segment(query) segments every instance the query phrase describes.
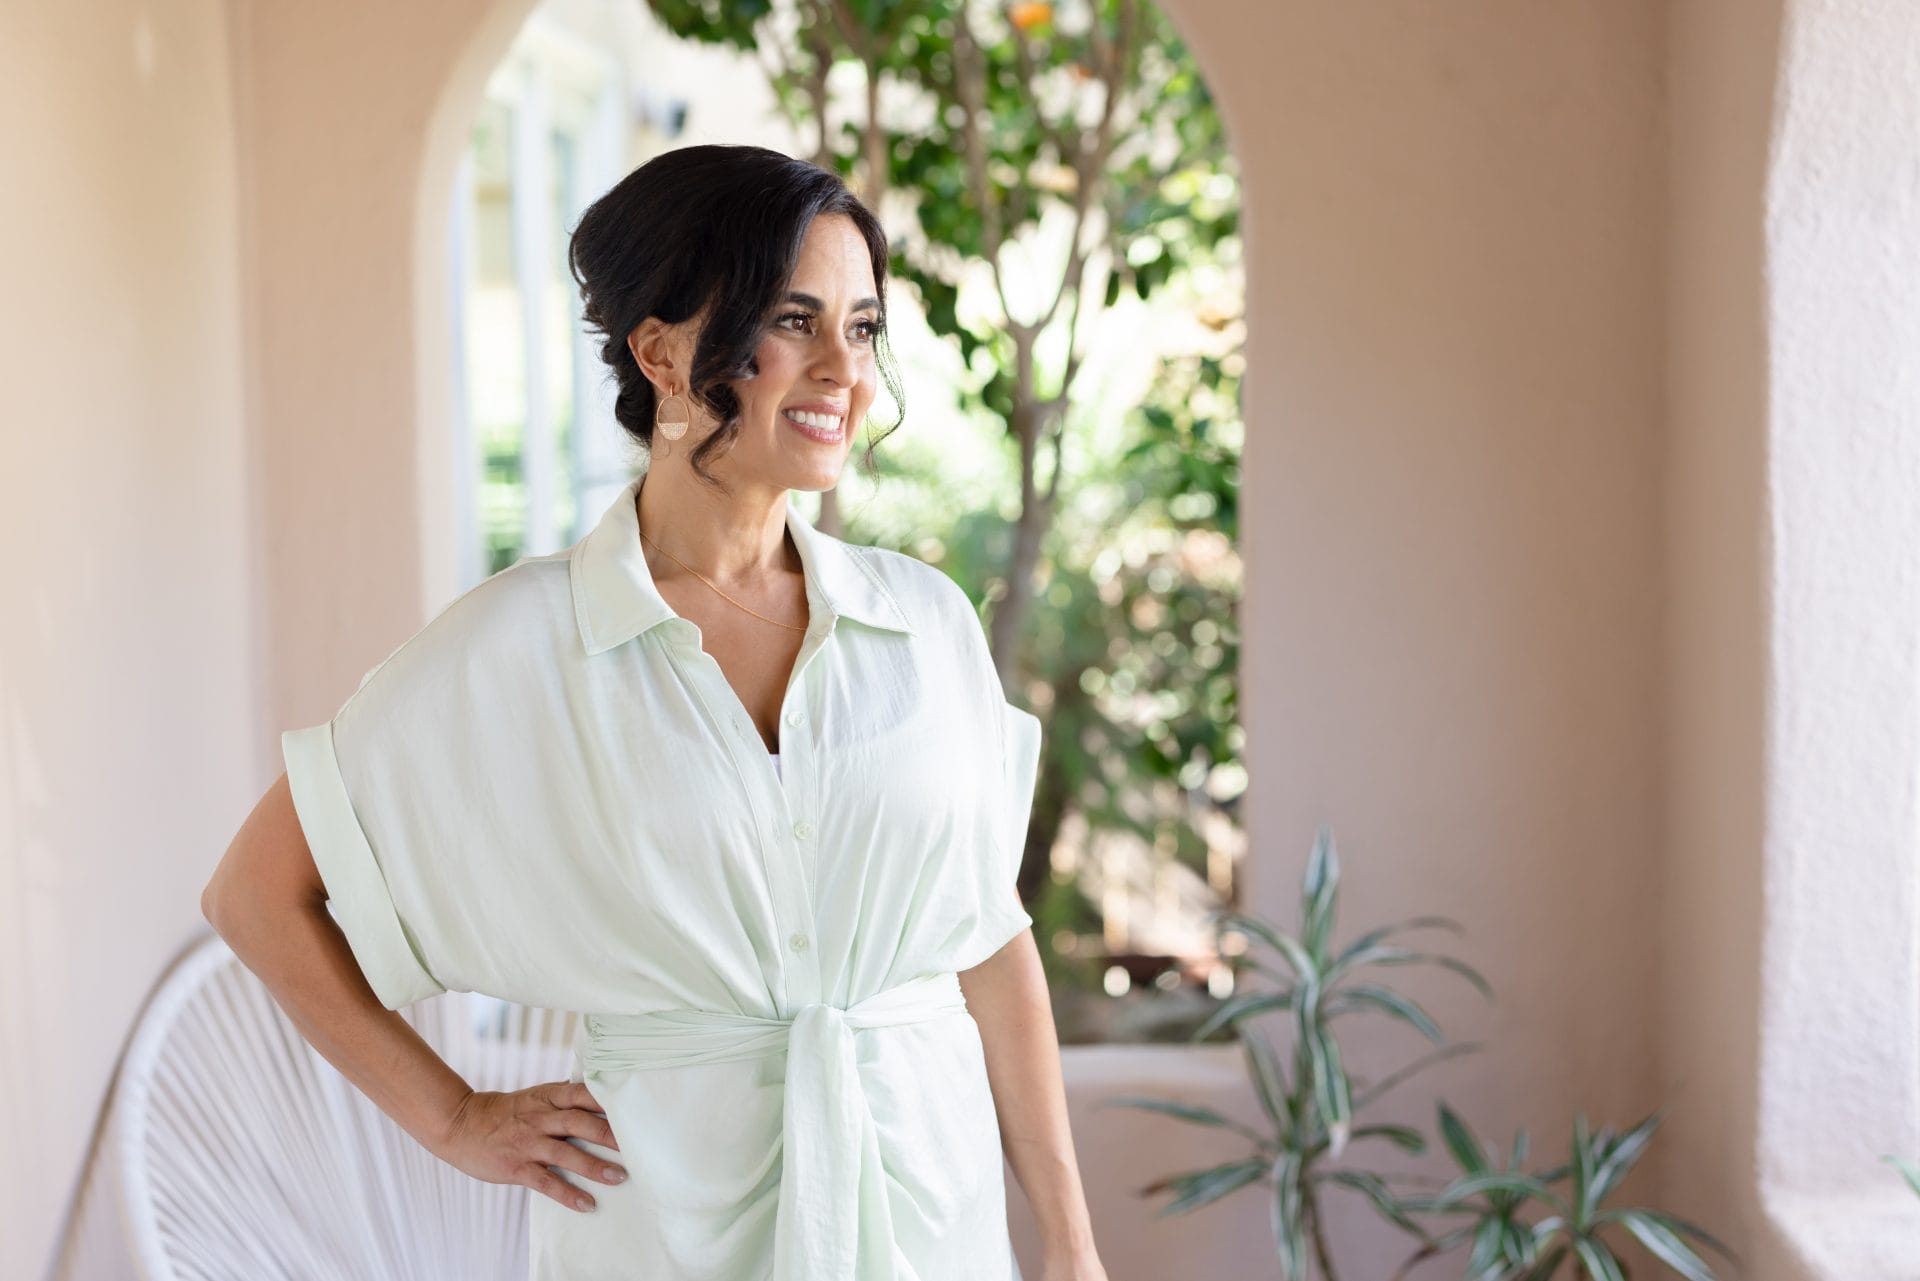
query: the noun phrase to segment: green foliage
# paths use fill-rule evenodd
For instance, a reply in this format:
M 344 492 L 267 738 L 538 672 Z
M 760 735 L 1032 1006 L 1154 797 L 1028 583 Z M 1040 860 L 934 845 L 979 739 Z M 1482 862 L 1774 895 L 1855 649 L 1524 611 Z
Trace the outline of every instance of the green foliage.
M 1384 1220 L 1421 1240 L 1395 1281 L 1425 1259 L 1465 1246 L 1470 1250 L 1464 1275 L 1471 1281 L 1548 1281 L 1567 1265 L 1590 1281 L 1623 1281 L 1625 1270 L 1607 1233 L 1634 1238 L 1671 1272 L 1690 1281 L 1713 1281 L 1714 1275 L 1694 1246 L 1698 1242 L 1733 1260 L 1733 1252 L 1698 1226 L 1661 1211 L 1605 1205 L 1649 1146 L 1662 1117 L 1658 1111 L 1621 1135 L 1606 1127 L 1590 1133 L 1584 1113 L 1575 1118 L 1569 1161 L 1549 1170 L 1527 1171 L 1527 1133 L 1517 1134 L 1503 1166 L 1497 1164 L 1465 1121 L 1443 1102 L 1438 1105 L 1438 1136 L 1461 1174 L 1436 1195 L 1396 1191 L 1393 1176 L 1332 1163 L 1341 1160 L 1350 1141 L 1379 1138 L 1412 1155 L 1426 1151 L 1427 1137 L 1411 1125 L 1355 1125 L 1355 1116 L 1392 1088 L 1435 1062 L 1478 1047 L 1448 1042 L 1432 1016 L 1406 996 L 1361 974 L 1377 967 L 1432 965 L 1464 978 L 1491 1000 L 1491 990 L 1476 970 L 1454 957 L 1388 942 L 1395 934 L 1424 928 L 1461 929 L 1448 917 L 1422 916 L 1377 928 L 1337 947 L 1334 938 L 1341 870 L 1330 830 L 1321 828 L 1305 866 L 1298 928 L 1290 932 L 1249 914 L 1222 913 L 1217 926 L 1249 940 L 1241 964 L 1274 987 L 1235 995 L 1196 1034 L 1226 1023 L 1238 1034 L 1255 1097 L 1269 1129 L 1247 1126 L 1208 1107 L 1130 1095 L 1103 1100 L 1233 1132 L 1252 1144 L 1251 1154 L 1211 1168 L 1167 1176 L 1142 1189 L 1142 1194 L 1176 1193 L 1158 1214 L 1186 1213 L 1248 1185 L 1266 1185 L 1278 1258 L 1286 1281 L 1306 1281 L 1310 1251 L 1320 1278 L 1335 1281 L 1334 1263 L 1323 1231 L 1319 1195 L 1330 1186 L 1359 1192 Z M 1385 1016 L 1413 1029 L 1438 1048 L 1365 1090 L 1352 1088 L 1334 1028 L 1335 1018 L 1356 1012 Z M 1279 1018 L 1290 1032 L 1292 1055 L 1283 1057 L 1257 1023 Z M 1438 1233 L 1424 1221 L 1431 1216 L 1466 1220 Z M 1896 1162 L 1920 1192 L 1920 1167 Z
M 1687 1241 L 1689 1237 L 1733 1259 L 1732 1253 L 1708 1232 L 1673 1215 L 1642 1208 L 1603 1208 L 1646 1149 L 1663 1116 L 1656 1112 L 1622 1135 L 1607 1127 L 1590 1133 L 1584 1113 L 1575 1117 L 1569 1162 L 1546 1172 L 1528 1173 L 1522 1168 L 1527 1144 L 1524 1129 L 1518 1134 L 1506 1169 L 1494 1169 L 1465 1123 L 1442 1104 L 1440 1125 L 1462 1174 L 1439 1195 L 1416 1202 L 1417 1208 L 1442 1214 L 1465 1213 L 1470 1223 L 1435 1241 L 1443 1249 L 1469 1237 L 1474 1242 L 1466 1275 L 1473 1281 L 1548 1281 L 1567 1263 L 1591 1281 L 1620 1281 L 1625 1271 L 1602 1229 L 1617 1228 L 1633 1237 L 1672 1272 L 1691 1281 L 1713 1281 L 1714 1272 Z M 1551 1213 L 1529 1225 L 1520 1218 L 1522 1208 L 1540 1206 Z M 1555 1193 L 1551 1186 L 1566 1180 L 1571 1186 L 1565 1197 Z
M 1379 967 L 1430 962 L 1466 978 L 1485 994 L 1492 994 L 1476 970 L 1455 958 L 1385 944 L 1392 935 L 1424 928 L 1460 929 L 1447 918 L 1421 917 L 1373 930 L 1338 948 L 1333 940 L 1341 870 L 1332 833 L 1323 826 L 1317 835 L 1303 878 L 1299 928 L 1291 933 L 1253 915 L 1228 911 L 1215 915 L 1221 954 L 1236 957 L 1236 966 L 1272 981 L 1273 989 L 1236 994 L 1194 1033 L 1196 1038 L 1230 1025 L 1239 1039 L 1255 1095 L 1271 1130 L 1253 1131 L 1205 1109 L 1128 1095 L 1102 1101 L 1108 1106 L 1135 1107 L 1232 1129 L 1254 1144 L 1252 1155 L 1217 1167 L 1164 1178 L 1142 1190 L 1144 1196 L 1171 1189 L 1178 1194 L 1159 1214 L 1182 1213 L 1255 1181 L 1267 1185 L 1272 1226 L 1285 1279 L 1303 1281 L 1310 1249 L 1325 1277 L 1333 1273 L 1322 1228 L 1319 1196 L 1330 1186 L 1358 1192 L 1389 1222 L 1424 1239 L 1425 1234 L 1385 1174 L 1334 1165 L 1353 1142 L 1379 1139 L 1407 1152 L 1423 1152 L 1427 1140 L 1412 1128 L 1396 1124 L 1356 1125 L 1356 1114 L 1426 1066 L 1476 1047 L 1446 1042 L 1434 1021 L 1416 1002 L 1372 979 L 1368 972 Z M 1337 1016 L 1373 1012 L 1403 1022 L 1439 1048 L 1367 1090 L 1354 1089 L 1333 1024 Z M 1258 1021 L 1281 1015 L 1291 1035 L 1292 1054 L 1283 1057 Z M 1227 945 L 1231 934 L 1249 944 L 1240 954 Z
M 1088 459 L 1073 500 L 1057 514 L 1017 664 L 1028 685 L 1048 689 L 1042 793 L 1067 799 L 1092 830 L 1128 833 L 1204 879 L 1210 846 L 1200 819 L 1211 812 L 1237 823 L 1240 792 L 1214 785 L 1216 772 L 1244 776 L 1238 695 L 1240 571 L 1231 544 L 1237 531 L 1238 381 L 1204 354 L 1165 360 L 1144 399 L 1121 419 L 1114 445 Z M 997 506 L 968 499 L 921 441 L 907 438 L 881 458 L 881 484 L 872 497 L 844 510 L 851 537 L 918 555 L 939 564 L 985 613 L 1004 597 L 1016 522 Z M 1098 958 L 1054 952 L 1056 933 L 1098 938 L 1101 915 L 1075 883 L 1058 880 L 1037 855 L 1023 890 L 1053 994 L 1063 1041 L 1111 1038 L 1115 1027 Z M 1179 1039 L 1211 1011 L 1211 998 L 1168 1000 L 1153 992 L 1168 1014 L 1139 1017 L 1136 1038 Z M 1036 808 L 1036 844 L 1048 841 L 1045 794 Z M 1217 375 L 1222 381 L 1212 400 L 1195 393 L 1202 380 Z
M 1237 776 L 1238 561 L 1229 554 L 1237 529 L 1239 422 L 1238 300 L 1209 302 L 1230 316 L 1196 316 L 1222 338 L 1221 350 L 1168 356 L 1146 403 L 1094 416 L 1080 371 L 1092 365 L 1085 332 L 1126 295 L 1174 310 L 1201 273 L 1224 279 L 1238 262 L 1239 184 L 1216 106 L 1180 34 L 1150 0 L 1002 3 L 977 0 L 646 0 L 671 32 L 754 53 L 789 120 L 818 145 L 813 161 L 836 169 L 889 221 L 892 276 L 961 359 L 955 395 L 965 414 L 996 425 L 1017 480 L 1017 511 L 984 510 L 945 529 L 926 521 L 894 542 L 913 553 L 939 529 L 940 563 L 992 617 L 996 659 L 1029 691 L 1046 724 L 1045 752 L 1020 890 L 1066 933 L 1098 937 L 1094 905 L 1053 885 L 1047 856 L 1068 813 L 1079 814 L 1092 831 L 1124 831 L 1205 877 L 1209 847 L 1195 816 L 1214 808 L 1233 820 L 1238 786 L 1207 786 Z M 1051 955 L 1051 932 L 1040 932 L 1042 956 L 1063 990 L 1099 991 L 1100 966 Z M 826 98 L 828 72 L 853 62 L 881 108 Z M 1217 533 L 1227 542 L 1228 564 L 1206 575 L 1190 572 L 1188 546 Z M 1126 439 L 1093 441 L 1121 417 Z

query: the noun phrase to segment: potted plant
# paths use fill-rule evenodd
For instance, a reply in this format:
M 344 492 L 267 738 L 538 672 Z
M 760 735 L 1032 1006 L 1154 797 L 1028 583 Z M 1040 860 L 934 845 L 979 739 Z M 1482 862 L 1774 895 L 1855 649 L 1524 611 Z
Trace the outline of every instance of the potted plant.
M 1377 928 L 1336 949 L 1333 940 L 1340 871 L 1332 832 L 1321 826 L 1303 876 L 1299 929 L 1291 934 L 1249 913 L 1226 912 L 1214 918 L 1219 951 L 1239 970 L 1251 969 L 1275 986 L 1234 996 L 1191 1035 L 1196 1041 L 1231 1023 L 1268 1129 L 1248 1126 L 1210 1108 L 1168 1099 L 1117 1095 L 1102 1104 L 1138 1108 L 1238 1134 L 1251 1145 L 1247 1155 L 1211 1167 L 1166 1176 L 1141 1189 L 1141 1195 L 1174 1194 L 1158 1215 L 1190 1212 L 1247 1186 L 1266 1188 L 1278 1256 L 1285 1281 L 1309 1281 L 1309 1253 L 1321 1281 L 1338 1281 L 1321 1209 L 1322 1194 L 1335 1187 L 1359 1193 L 1387 1221 L 1418 1239 L 1419 1246 L 1398 1271 L 1401 1279 L 1423 1261 L 1472 1242 L 1467 1274 L 1471 1281 L 1549 1281 L 1566 1263 L 1596 1281 L 1620 1281 L 1625 1273 L 1602 1230 L 1626 1231 L 1686 1281 L 1712 1281 L 1713 1274 L 1688 1241 L 1699 1241 L 1733 1259 L 1727 1248 L 1693 1224 L 1653 1210 L 1602 1207 L 1643 1152 L 1661 1120 L 1658 1112 L 1624 1134 L 1589 1130 L 1584 1115 L 1576 1118 L 1569 1161 L 1548 1171 L 1527 1172 L 1525 1131 L 1517 1135 L 1504 1168 L 1495 1167 L 1465 1122 L 1442 1102 L 1439 1131 L 1461 1174 L 1435 1195 L 1395 1190 L 1412 1179 L 1360 1168 L 1346 1159 L 1349 1144 L 1378 1139 L 1415 1155 L 1426 1151 L 1427 1137 L 1412 1125 L 1359 1123 L 1356 1118 L 1388 1091 L 1436 1062 L 1481 1048 L 1475 1043 L 1450 1043 L 1425 1009 L 1372 974 L 1381 967 L 1431 966 L 1462 976 L 1491 1001 L 1492 989 L 1478 972 L 1457 958 L 1388 941 L 1398 934 L 1429 927 L 1461 931 L 1448 917 L 1424 916 Z M 1355 1013 L 1389 1017 L 1421 1032 L 1436 1048 L 1368 1087 L 1354 1088 L 1334 1023 Z M 1284 1058 L 1259 1024 L 1283 1015 L 1291 1033 L 1292 1053 Z M 1437 1236 L 1422 1216 L 1466 1218 Z M 1229 933 L 1244 936 L 1250 946 L 1238 956 L 1225 946 Z M 1567 1180 L 1573 1185 L 1563 1198 L 1552 1185 Z M 1530 1208 L 1544 1212 L 1536 1221 L 1522 1216 Z

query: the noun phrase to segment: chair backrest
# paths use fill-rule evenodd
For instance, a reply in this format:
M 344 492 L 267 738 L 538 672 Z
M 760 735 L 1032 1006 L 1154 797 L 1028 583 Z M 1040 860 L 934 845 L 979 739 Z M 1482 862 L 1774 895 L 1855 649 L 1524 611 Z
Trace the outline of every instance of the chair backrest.
M 320 1281 L 524 1281 L 528 1273 L 527 1188 L 476 1181 L 426 1152 L 311 1047 L 257 979 L 215 934 L 193 946 L 158 989 L 135 1030 L 114 1090 L 115 1138 L 132 1249 L 151 1281 L 255 1281 L 268 1276 Z M 577 1014 L 533 1009 L 470 993 L 446 993 L 400 1012 L 474 1089 L 507 1090 L 569 1077 Z

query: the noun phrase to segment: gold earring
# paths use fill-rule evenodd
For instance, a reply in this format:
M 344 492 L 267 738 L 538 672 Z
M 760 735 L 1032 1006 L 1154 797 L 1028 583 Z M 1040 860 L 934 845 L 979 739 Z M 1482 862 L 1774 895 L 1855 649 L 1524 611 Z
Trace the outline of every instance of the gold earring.
M 678 441 L 686 432 L 690 423 L 689 405 L 685 397 L 674 392 L 664 398 L 657 407 L 655 426 L 657 432 L 669 441 Z

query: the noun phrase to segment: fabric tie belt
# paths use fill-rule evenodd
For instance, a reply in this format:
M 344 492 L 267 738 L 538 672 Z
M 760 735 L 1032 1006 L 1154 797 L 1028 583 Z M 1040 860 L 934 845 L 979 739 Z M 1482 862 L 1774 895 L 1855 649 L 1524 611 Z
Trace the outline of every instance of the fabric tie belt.
M 844 1009 L 825 1003 L 806 1004 L 790 1020 L 716 1011 L 674 1009 L 635 1014 L 586 1014 L 580 1059 L 587 1071 L 618 1072 L 725 1062 L 787 1053 L 783 1100 L 783 1167 L 774 1237 L 774 1281 L 892 1281 L 891 1231 L 860 1254 L 863 1205 L 886 1221 L 865 1227 L 890 1227 L 876 1128 L 857 1070 L 854 1031 L 934 1020 L 966 1009 L 957 973 L 943 970 L 885 989 Z

